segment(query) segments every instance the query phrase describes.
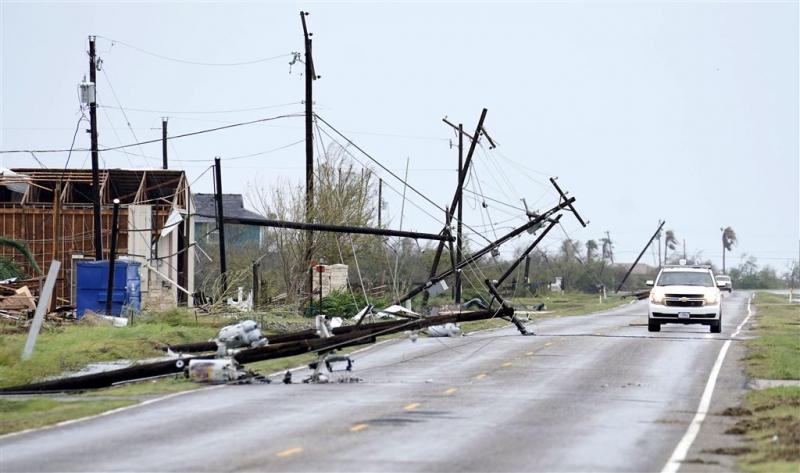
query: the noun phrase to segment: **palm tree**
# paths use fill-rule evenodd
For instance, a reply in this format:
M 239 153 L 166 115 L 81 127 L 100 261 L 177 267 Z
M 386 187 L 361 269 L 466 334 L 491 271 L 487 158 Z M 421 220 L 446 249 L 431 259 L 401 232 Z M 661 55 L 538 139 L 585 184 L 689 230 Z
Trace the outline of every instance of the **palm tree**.
M 731 251 L 733 246 L 738 242 L 737 237 L 734 230 L 729 226 L 723 229 L 721 227 L 722 235 L 722 268 L 723 274 L 726 274 L 725 255 L 726 250 Z
M 664 249 L 664 264 L 667 264 L 667 250 L 675 250 L 677 247 L 678 241 L 675 235 L 673 230 L 667 230 L 665 234 Z
M 600 240 L 602 245 L 601 249 L 602 259 L 604 260 L 608 259 L 613 264 L 614 260 L 613 247 L 613 243 L 608 235 L 606 238 L 601 238 Z
M 598 248 L 597 242 L 594 240 L 588 240 L 586 243 L 586 256 L 587 262 L 590 262 L 596 254 L 596 252 Z
M 41 274 L 41 270 L 27 247 L 24 243 L 5 237 L 0 237 L 0 245 L 14 249 L 23 255 L 27 261 L 36 272 Z M 0 279 L 6 279 L 16 277 L 22 277 L 23 274 L 16 264 L 11 260 L 6 258 L 0 257 Z

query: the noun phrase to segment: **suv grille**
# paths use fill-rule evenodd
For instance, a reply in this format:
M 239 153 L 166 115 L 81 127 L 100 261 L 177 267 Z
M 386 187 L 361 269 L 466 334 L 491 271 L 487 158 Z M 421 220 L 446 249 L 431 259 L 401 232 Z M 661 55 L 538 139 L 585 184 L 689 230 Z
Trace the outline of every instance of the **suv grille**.
M 673 294 L 665 294 L 665 306 L 686 307 L 702 307 L 705 301 L 703 294 L 691 294 L 687 295 Z

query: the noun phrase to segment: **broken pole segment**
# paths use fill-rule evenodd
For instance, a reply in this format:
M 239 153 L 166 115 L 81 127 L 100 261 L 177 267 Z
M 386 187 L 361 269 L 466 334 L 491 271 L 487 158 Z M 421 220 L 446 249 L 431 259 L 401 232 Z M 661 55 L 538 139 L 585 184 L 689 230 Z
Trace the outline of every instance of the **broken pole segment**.
M 50 300 L 57 279 L 61 264 L 59 260 L 52 260 L 44 285 L 40 292 L 39 299 L 35 312 L 34 318 L 30 328 L 27 340 L 22 353 L 22 360 L 28 360 L 31 356 L 40 330 L 44 320 L 45 312 L 49 305 Z

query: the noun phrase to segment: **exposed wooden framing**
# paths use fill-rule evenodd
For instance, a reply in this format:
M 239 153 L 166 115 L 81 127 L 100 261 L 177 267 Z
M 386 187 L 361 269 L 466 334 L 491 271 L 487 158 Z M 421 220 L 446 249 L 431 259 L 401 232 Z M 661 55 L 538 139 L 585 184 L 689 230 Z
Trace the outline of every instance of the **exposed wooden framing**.
M 138 204 L 146 199 L 146 195 L 145 184 L 147 176 L 147 171 L 144 171 L 140 180 L 140 184 L 133 201 L 134 204 Z M 124 199 L 119 199 L 122 200 Z

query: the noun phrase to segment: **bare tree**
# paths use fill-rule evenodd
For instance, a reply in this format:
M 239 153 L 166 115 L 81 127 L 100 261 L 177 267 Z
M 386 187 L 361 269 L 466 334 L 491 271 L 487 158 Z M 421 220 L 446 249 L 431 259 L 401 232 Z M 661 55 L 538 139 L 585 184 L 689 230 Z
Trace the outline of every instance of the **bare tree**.
M 315 171 L 315 201 L 309 219 L 314 222 L 340 225 L 361 226 L 372 226 L 377 211 L 373 186 L 373 172 L 369 169 L 356 169 L 346 158 L 344 149 L 335 144 L 325 152 Z M 305 262 L 305 232 L 291 229 L 269 229 L 267 246 L 274 250 L 282 281 L 289 296 L 297 295 L 303 287 L 308 269 Z M 378 237 L 363 235 L 349 235 L 315 232 L 311 248 L 315 259 L 327 263 L 343 262 L 349 264 L 357 258 L 358 262 L 369 263 L 380 260 L 373 253 L 382 251 L 382 242 Z M 294 221 L 304 221 L 306 217 L 304 187 L 284 181 L 270 191 L 256 184 L 251 184 L 247 194 L 248 202 L 260 213 L 272 219 Z

